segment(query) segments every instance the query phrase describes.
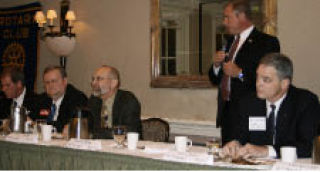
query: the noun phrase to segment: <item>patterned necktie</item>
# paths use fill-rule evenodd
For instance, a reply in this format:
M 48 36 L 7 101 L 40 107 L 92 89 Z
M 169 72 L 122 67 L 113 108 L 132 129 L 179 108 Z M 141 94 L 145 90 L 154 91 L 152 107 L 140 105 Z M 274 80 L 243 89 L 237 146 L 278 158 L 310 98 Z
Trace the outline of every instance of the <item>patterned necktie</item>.
M 47 119 L 47 122 L 52 122 L 56 111 L 56 105 L 53 103 L 51 106 L 50 114 L 49 115 Z
M 275 110 L 276 106 L 272 104 L 269 106 L 271 107 L 271 111 L 268 118 L 267 123 L 267 131 L 269 139 L 270 140 L 272 140 L 273 145 L 274 143 L 274 137 L 276 132 L 275 125 L 276 127 L 275 122 Z
M 231 80 L 230 76 L 223 74 L 220 87 L 221 87 L 221 89 L 222 97 L 224 101 L 228 101 L 230 97 L 230 80 Z M 236 35 L 233 43 L 228 54 L 225 58 L 225 60 L 226 62 L 233 61 L 234 57 L 234 55 L 238 46 L 240 38 L 240 35 Z
M 108 120 L 109 114 L 108 116 L 108 111 L 107 107 L 106 102 L 103 102 L 103 104 L 101 116 L 101 127 L 104 128 L 108 128 Z

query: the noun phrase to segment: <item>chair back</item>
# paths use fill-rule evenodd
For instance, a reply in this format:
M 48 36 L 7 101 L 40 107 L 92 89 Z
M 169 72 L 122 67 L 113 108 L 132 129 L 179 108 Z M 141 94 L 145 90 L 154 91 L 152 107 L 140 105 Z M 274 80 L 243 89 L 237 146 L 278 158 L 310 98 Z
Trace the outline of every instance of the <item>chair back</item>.
M 145 140 L 157 142 L 168 142 L 169 138 L 169 130 L 170 130 L 168 122 L 160 118 L 150 118 L 148 119 L 142 120 L 142 139 Z

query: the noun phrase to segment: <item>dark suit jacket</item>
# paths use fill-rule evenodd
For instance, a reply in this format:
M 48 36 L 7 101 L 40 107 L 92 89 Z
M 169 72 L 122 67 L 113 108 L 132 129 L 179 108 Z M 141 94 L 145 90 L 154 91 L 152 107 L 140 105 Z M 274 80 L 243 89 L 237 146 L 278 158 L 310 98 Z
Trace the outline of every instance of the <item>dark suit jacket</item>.
M 58 117 L 56 122 L 53 122 L 53 124 L 57 129 L 58 132 L 62 132 L 64 125 L 68 124 L 73 116 L 76 112 L 76 108 L 85 106 L 87 103 L 87 99 L 86 95 L 82 92 L 78 90 L 73 86 L 70 84 L 68 84 L 66 90 L 65 94 L 60 106 L 59 111 Z M 41 110 L 46 109 L 50 110 L 51 106 L 53 102 L 51 98 L 45 93 L 44 93 L 39 96 L 37 103 L 38 102 L 37 114 L 37 118 L 44 119 L 45 119 L 49 116 L 41 116 L 39 115 Z
M 4 93 L 5 92 L 0 91 L 0 119 L 4 119 L 9 117 L 10 115 L 10 111 L 11 101 L 13 100 L 6 98 L 6 97 Z
M 297 151 L 298 157 L 311 157 L 312 143 L 315 133 L 315 126 L 317 122 L 320 111 L 318 97 L 309 91 L 291 86 L 285 98 L 280 106 L 277 116 L 276 123 L 276 137 L 274 146 L 272 139 L 268 139 L 267 134 L 268 131 L 249 131 L 249 117 L 267 117 L 266 112 L 266 100 L 259 99 L 253 94 L 247 96 L 240 100 L 238 108 L 239 114 L 238 129 L 234 136 L 235 139 L 239 140 L 242 144 L 249 143 L 257 145 L 273 145 L 276 151 L 278 156 L 280 156 L 280 146 L 293 146 L 297 147 Z
M 30 113 L 29 116 L 32 118 L 35 112 L 36 108 L 36 104 L 37 94 L 32 91 L 27 89 L 24 98 L 22 106 L 26 108 Z M 10 99 L 4 98 L 2 96 L 1 101 L 3 101 L 0 106 L 2 106 L 1 109 L 2 117 L 0 118 L 9 118 L 11 110 L 11 106 L 13 101 L 13 99 Z
M 243 81 L 237 78 L 231 78 L 231 88 L 230 103 L 232 108 L 233 102 L 237 102 L 242 96 L 246 95 L 251 92 L 255 92 L 256 70 L 260 59 L 266 54 L 272 52 L 280 52 L 280 47 L 279 42 L 277 38 L 263 33 L 254 28 L 250 34 L 247 39 L 243 44 L 236 55 L 234 63 L 238 65 L 241 68 L 244 75 Z M 226 116 L 223 112 L 224 101 L 222 100 L 220 87 L 219 89 L 218 100 L 217 127 L 221 126 L 223 121 L 227 120 L 232 122 L 233 117 L 228 117 L 228 119 L 221 119 Z M 215 85 L 219 85 L 223 75 L 223 69 L 216 76 L 213 71 L 213 65 L 209 70 L 209 77 L 211 82 Z M 227 51 L 230 47 L 233 41 L 233 37 L 232 39 L 228 40 Z
M 114 102 L 112 109 L 112 121 L 113 125 L 124 125 L 127 127 L 127 131 L 133 132 L 137 132 L 141 134 L 141 107 L 139 102 L 133 93 L 119 89 L 116 94 Z M 101 117 L 102 99 L 94 96 L 91 96 L 88 101 L 88 107 L 93 117 L 89 121 L 91 130 L 94 134 L 95 138 L 108 138 L 113 137 L 111 133 L 105 129 L 101 128 Z

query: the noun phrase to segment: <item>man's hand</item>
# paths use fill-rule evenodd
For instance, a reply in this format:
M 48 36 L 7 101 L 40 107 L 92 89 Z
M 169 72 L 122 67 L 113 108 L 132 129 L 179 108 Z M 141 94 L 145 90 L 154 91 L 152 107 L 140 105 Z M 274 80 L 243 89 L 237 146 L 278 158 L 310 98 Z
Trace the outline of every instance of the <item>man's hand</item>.
M 219 67 L 222 63 L 223 62 L 225 61 L 226 53 L 223 51 L 217 51 L 215 55 L 213 57 L 213 65 L 214 63 L 215 67 Z
M 228 156 L 232 158 L 233 159 L 235 159 L 239 157 L 238 154 L 239 149 L 243 146 L 238 142 L 239 141 L 234 140 L 229 142 L 223 147 L 222 152 L 222 156 Z
M 240 68 L 235 64 L 233 62 L 229 61 L 230 62 L 227 62 L 223 64 L 223 68 L 224 74 L 232 77 L 238 77 L 238 76 L 242 70 L 241 68 Z
M 245 158 L 254 157 L 256 158 L 267 157 L 269 153 L 268 151 L 268 147 L 266 146 L 262 146 L 254 145 L 247 143 L 247 144 L 239 149 L 238 155 L 241 157 Z

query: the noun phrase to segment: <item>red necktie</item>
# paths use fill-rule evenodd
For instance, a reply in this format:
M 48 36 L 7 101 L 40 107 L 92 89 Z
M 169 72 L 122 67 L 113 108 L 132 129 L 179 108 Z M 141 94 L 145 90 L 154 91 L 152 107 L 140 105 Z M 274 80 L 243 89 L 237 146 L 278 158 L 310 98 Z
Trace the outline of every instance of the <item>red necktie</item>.
M 223 74 L 221 84 L 221 89 L 222 97 L 224 101 L 228 101 L 229 100 L 230 92 L 230 76 Z M 228 54 L 225 58 L 225 61 L 228 62 L 233 60 L 234 59 L 234 55 L 239 43 L 240 37 L 240 35 L 236 35 L 233 43 Z

